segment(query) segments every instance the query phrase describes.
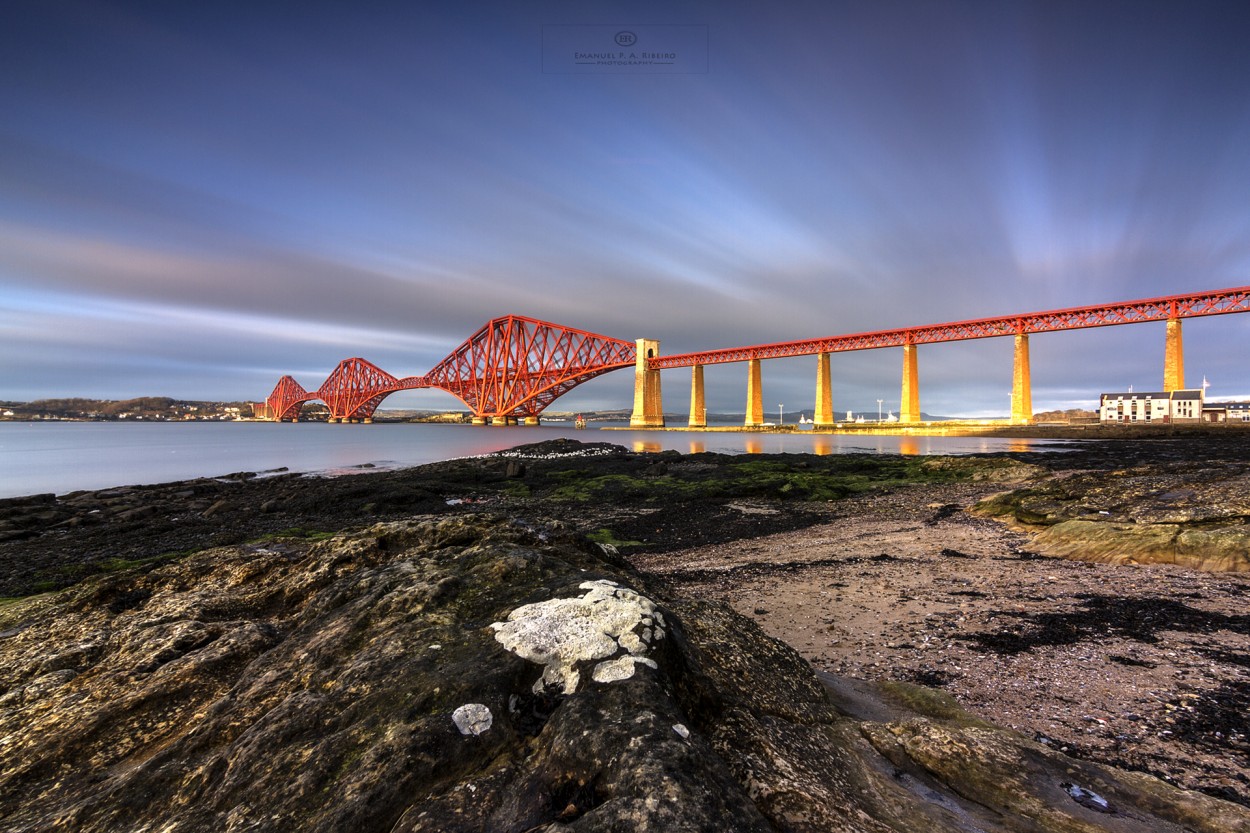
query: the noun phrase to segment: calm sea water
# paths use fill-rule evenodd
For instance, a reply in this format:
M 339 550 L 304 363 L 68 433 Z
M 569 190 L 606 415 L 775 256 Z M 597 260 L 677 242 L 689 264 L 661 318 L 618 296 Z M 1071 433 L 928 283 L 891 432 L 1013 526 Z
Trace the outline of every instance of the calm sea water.
M 165 482 L 244 471 L 261 472 L 281 468 L 297 472 L 346 473 L 368 463 L 377 468 L 395 468 L 452 458 L 482 454 L 518 445 L 562 437 L 614 443 L 639 451 L 750 453 L 807 452 L 822 454 L 850 453 L 959 454 L 1008 450 L 1036 450 L 1056 445 L 1046 441 L 969 437 L 860 437 L 840 435 L 665 432 L 580 430 L 552 423 L 538 427 L 511 427 L 417 424 L 333 425 L 321 423 L 158 423 L 0 422 L 0 497 Z

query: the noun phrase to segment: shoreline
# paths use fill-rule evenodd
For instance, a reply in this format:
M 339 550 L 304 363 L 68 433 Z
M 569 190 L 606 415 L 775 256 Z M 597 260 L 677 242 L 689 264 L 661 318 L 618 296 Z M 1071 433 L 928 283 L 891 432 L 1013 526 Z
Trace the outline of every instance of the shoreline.
M 968 509 L 987 495 L 1041 483 L 1105 480 L 1115 492 L 1125 472 L 1156 471 L 1161 483 L 1216 471 L 1238 483 L 1250 446 L 1241 432 L 1218 432 L 1189 442 L 1080 444 L 1074 455 L 1015 450 L 963 456 L 760 454 L 634 452 L 606 443 L 553 440 L 500 453 L 338 478 L 309 478 L 295 473 L 217 478 L 0 501 L 0 580 L 4 606 L 116 573 L 143 575 L 216 546 L 280 552 L 378 523 L 420 517 L 489 515 L 537 529 L 560 529 L 618 549 L 637 567 L 677 592 L 721 600 L 800 652 L 816 669 L 855 678 L 922 683 L 953 695 L 966 708 L 1019 730 L 1065 754 L 1152 772 L 1184 786 L 1250 805 L 1250 747 L 1243 731 L 1250 700 L 1250 619 L 1243 611 L 1250 575 L 1204 573 L 1172 566 L 1108 565 L 1048 558 L 1031 550 L 1031 535 Z M 1194 511 L 1182 482 L 1155 512 Z M 1151 501 L 1165 490 L 1147 482 L 1133 499 Z M 1158 614 L 1163 619 L 1132 631 L 1123 624 Z M 1085 504 L 1105 498 L 1076 495 L 1068 503 Z M 1227 511 L 1241 511 L 1238 489 Z
M 295 426 L 272 423 L 213 423 L 192 427 L 186 422 L 148 423 L 14 423 L 0 440 L 7 448 L 0 456 L 0 500 L 47 494 L 68 495 L 79 491 L 166 484 L 203 478 L 230 478 L 242 472 L 284 470 L 309 475 L 353 473 L 362 468 L 397 470 L 558 438 L 587 442 L 606 441 L 630 446 L 634 451 L 663 453 L 666 449 L 692 453 L 709 449 L 725 453 L 760 454 L 766 444 L 785 444 L 769 452 L 822 453 L 873 451 L 892 453 L 897 439 L 859 437 L 877 448 L 843 449 L 849 439 L 791 431 L 767 434 L 725 430 L 699 434 L 630 431 L 602 434 L 596 429 L 581 431 L 559 424 L 536 427 L 513 427 L 387 423 L 383 429 L 310 423 Z M 981 439 L 915 437 L 904 442 L 927 443 L 926 448 L 904 447 L 898 453 L 959 453 L 987 451 Z M 137 457 L 129 449 L 143 448 Z

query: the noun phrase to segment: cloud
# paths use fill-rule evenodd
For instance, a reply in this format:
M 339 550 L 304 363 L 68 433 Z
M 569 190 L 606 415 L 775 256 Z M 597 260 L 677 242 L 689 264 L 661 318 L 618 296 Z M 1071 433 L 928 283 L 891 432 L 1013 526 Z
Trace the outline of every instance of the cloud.
M 656 337 L 668 353 L 810 338 L 1246 284 L 1250 261 L 1250 219 L 1241 186 L 1250 176 L 1250 65 L 1246 21 L 1212 6 L 1193 12 L 1159 6 L 1127 19 L 1101 6 L 984 7 L 957 3 L 937 7 L 882 4 L 705 8 L 697 13 L 713 35 L 708 74 L 545 76 L 536 60 L 540 25 L 558 9 L 520 6 L 387 8 L 370 15 L 319 6 L 292 20 L 256 7 L 31 7 L 0 38 L 0 222 L 0 364 L 7 398 L 86 391 L 237 398 L 266 393 L 281 372 L 315 385 L 343 358 L 360 354 L 394 373 L 422 373 L 493 316 L 517 313 L 621 338 Z M 1145 326 L 1034 339 L 1034 401 L 1038 407 L 1157 377 L 1162 336 Z M 1005 410 L 1009 341 L 924 347 L 920 364 L 925 410 L 953 413 Z M 898 392 L 899 352 L 881 350 L 835 357 L 835 400 L 862 409 Z M 1211 319 L 1186 325 L 1187 359 L 1228 384 L 1245 376 L 1230 345 L 1246 334 L 1240 321 Z M 811 360 L 766 363 L 765 397 L 800 407 L 814 398 Z M 745 392 L 741 367 L 709 371 L 709 408 L 740 409 Z M 623 373 L 580 388 L 567 402 L 627 406 L 632 385 Z M 682 408 L 688 376 L 664 374 L 670 410 Z M 656 20 L 683 13 L 655 5 Z

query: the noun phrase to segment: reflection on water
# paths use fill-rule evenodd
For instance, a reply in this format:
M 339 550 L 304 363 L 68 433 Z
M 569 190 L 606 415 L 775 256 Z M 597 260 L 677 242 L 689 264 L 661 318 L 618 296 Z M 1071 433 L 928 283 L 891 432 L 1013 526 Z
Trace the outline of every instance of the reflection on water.
M 0 497 L 171 481 L 243 471 L 260 472 L 286 468 L 294 472 L 342 470 L 366 464 L 380 468 L 394 468 L 487 453 L 562 437 L 587 442 L 603 442 L 645 452 L 671 450 L 730 454 L 791 453 L 965 454 L 985 452 L 1056 451 L 1080 447 L 1080 442 L 1010 438 L 935 436 L 904 437 L 815 434 L 804 431 L 781 433 L 614 431 L 579 430 L 555 425 L 537 427 L 412 424 L 332 425 L 320 423 L 40 423 L 0 422 Z

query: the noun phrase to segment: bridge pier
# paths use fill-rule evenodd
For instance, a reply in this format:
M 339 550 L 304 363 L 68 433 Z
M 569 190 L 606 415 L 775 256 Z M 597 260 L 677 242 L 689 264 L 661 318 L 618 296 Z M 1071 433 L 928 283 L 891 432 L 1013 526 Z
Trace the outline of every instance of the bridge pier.
M 697 364 L 692 366 L 692 373 L 690 411 L 688 422 L 688 428 L 706 428 L 706 414 L 704 384 L 704 369 L 702 365 Z
M 531 415 L 524 417 L 523 422 L 524 426 L 530 426 L 532 427 L 540 425 L 539 417 Z
M 471 425 L 483 426 L 488 424 L 488 417 L 482 416 L 473 416 L 471 419 Z
M 643 339 L 636 339 L 636 350 L 634 404 L 629 427 L 640 428 L 665 427 L 662 404 L 660 371 L 650 369 L 647 361 L 659 354 L 659 340 Z
M 835 421 L 832 402 L 830 368 L 830 354 L 826 352 L 817 353 L 818 359 L 816 389 L 816 398 L 814 420 L 814 427 L 831 427 Z
M 762 389 L 760 359 L 753 358 L 748 361 L 748 380 L 746 410 L 745 426 L 750 427 L 763 425 Z
M 1015 339 L 1014 355 L 1011 424 L 1028 425 L 1033 423 L 1029 350 L 1029 341 L 1028 334 L 1016 334 Z
M 1165 359 L 1164 364 L 1164 391 L 1185 390 L 1184 375 L 1181 319 L 1177 318 L 1169 318 L 1166 325 Z
M 919 401 L 919 388 L 916 344 L 905 344 L 901 391 L 899 422 L 915 424 L 921 422 L 921 413 Z

